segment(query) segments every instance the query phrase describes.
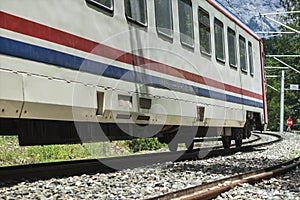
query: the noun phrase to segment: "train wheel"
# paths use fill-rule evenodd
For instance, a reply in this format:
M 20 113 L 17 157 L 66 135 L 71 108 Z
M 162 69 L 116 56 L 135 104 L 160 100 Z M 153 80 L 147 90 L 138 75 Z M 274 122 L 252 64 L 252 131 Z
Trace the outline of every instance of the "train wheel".
M 233 133 L 233 137 L 235 141 L 235 145 L 237 148 L 242 146 L 242 140 L 244 136 L 244 132 L 243 129 L 236 129 Z
M 236 138 L 235 141 L 235 146 L 237 147 L 241 147 L 242 145 L 242 138 Z
M 223 136 L 222 139 L 222 141 L 224 149 L 229 149 L 231 145 L 231 136 Z
M 235 137 L 234 141 L 235 139 L 235 146 L 237 147 L 241 147 L 242 145 L 242 135 L 237 135 L 239 136 Z

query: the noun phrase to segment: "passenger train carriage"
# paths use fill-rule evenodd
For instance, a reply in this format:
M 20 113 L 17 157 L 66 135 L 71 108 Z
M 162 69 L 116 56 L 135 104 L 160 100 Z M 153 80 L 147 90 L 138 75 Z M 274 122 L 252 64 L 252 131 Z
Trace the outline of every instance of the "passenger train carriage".
M 249 137 L 253 129 L 263 130 L 267 123 L 267 117 L 263 67 L 262 46 L 261 39 L 216 1 L 210 0 L 77 0 L 50 0 L 44 1 L 28 0 L 24 1 L 16 0 L 2 1 L 0 5 L 0 125 L 0 135 L 19 135 L 19 145 L 54 144 L 130 139 L 137 137 L 158 137 L 159 141 L 168 143 L 171 150 L 175 150 L 178 142 L 190 143 L 195 136 L 222 136 L 224 147 L 228 149 L 231 140 L 235 140 L 236 145 L 240 146 L 243 138 Z

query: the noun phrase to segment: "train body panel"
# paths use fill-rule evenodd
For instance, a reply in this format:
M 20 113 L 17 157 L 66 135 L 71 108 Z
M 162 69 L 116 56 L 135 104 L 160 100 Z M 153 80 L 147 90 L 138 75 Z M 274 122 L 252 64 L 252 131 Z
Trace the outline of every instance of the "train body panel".
M 0 119 L 8 119 L 89 122 L 113 124 L 135 124 L 173 126 L 224 127 L 244 128 L 248 118 L 255 116 L 261 125 L 265 123 L 263 78 L 262 73 L 260 39 L 214 1 L 191 1 L 192 9 L 192 25 L 193 39 L 191 44 L 184 44 L 180 30 L 178 8 L 188 1 L 171 1 L 172 13 L 172 34 L 167 36 L 161 33 L 156 26 L 156 9 L 154 1 L 145 1 L 147 9 L 147 19 L 145 24 L 137 23 L 126 15 L 124 1 L 116 1 L 113 5 L 113 11 L 99 5 L 101 1 L 79 1 L 65 0 L 39 1 L 29 0 L 25 2 L 14 0 L 1 3 L 0 22 L 1 27 L 0 68 L 1 85 L 0 100 Z M 210 53 L 203 52 L 199 33 L 200 13 L 208 13 Z M 234 65 L 229 42 L 229 32 L 234 34 Z M 222 42 L 216 38 L 220 36 L 217 29 L 221 29 Z M 221 43 L 223 48 L 223 53 L 218 52 Z M 244 67 L 241 71 L 241 62 L 246 62 Z

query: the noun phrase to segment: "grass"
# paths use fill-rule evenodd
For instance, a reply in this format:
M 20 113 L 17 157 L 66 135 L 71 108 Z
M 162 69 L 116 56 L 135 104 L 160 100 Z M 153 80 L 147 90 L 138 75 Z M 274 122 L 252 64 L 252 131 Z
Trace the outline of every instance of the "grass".
M 0 136 L 0 166 L 7 166 L 18 165 L 31 164 L 53 162 L 84 159 L 109 157 L 129 155 L 129 154 L 147 150 L 157 150 L 166 146 L 166 145 L 159 143 L 156 138 L 139 139 L 128 141 L 103 142 L 93 143 L 87 143 L 82 145 L 78 144 L 66 145 L 55 145 L 33 146 L 27 146 L 23 147 L 19 145 L 17 136 Z
M 29 146 L 23 147 L 19 146 L 18 142 L 18 138 L 14 136 L 2 136 L 0 139 L 0 166 L 5 166 L 40 163 L 51 162 L 66 160 L 86 159 L 91 158 L 97 158 L 113 156 L 119 156 L 128 154 L 128 149 L 124 142 L 115 142 L 111 143 L 107 142 L 92 143 L 80 145 L 81 144 L 63 145 L 56 145 L 34 146 Z
M 290 152 L 289 156 L 288 157 L 289 160 L 294 159 L 295 159 L 295 158 L 300 156 L 300 149 L 292 149 Z M 300 134 L 296 133 L 295 134 L 297 138 L 300 138 Z
M 299 157 L 300 153 L 300 150 L 296 149 L 295 150 L 291 150 L 289 157 L 289 159 L 294 159 L 298 157 Z

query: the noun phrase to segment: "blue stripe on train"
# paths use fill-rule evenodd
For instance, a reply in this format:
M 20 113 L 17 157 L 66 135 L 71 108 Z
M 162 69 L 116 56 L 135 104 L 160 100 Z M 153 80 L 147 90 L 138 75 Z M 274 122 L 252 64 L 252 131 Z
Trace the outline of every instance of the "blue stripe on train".
M 71 69 L 78 70 L 116 79 L 120 79 L 126 81 L 139 83 L 154 87 L 167 89 L 176 91 L 210 98 L 234 103 L 263 108 L 263 104 L 259 102 L 251 100 L 206 89 L 174 81 L 151 75 L 129 70 L 114 66 L 72 55 L 54 50 L 6 38 L 0 36 L 0 53 L 44 63 L 60 66 Z

